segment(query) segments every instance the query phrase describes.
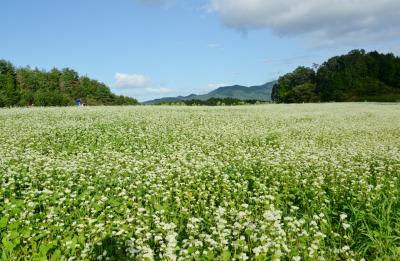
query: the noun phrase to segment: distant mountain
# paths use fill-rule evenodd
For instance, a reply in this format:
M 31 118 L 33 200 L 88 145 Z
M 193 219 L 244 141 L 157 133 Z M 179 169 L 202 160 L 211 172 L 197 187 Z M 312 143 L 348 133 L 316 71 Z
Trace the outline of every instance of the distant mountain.
M 272 88 L 276 84 L 276 80 L 262 85 L 248 87 L 239 85 L 235 85 L 231 86 L 221 87 L 206 94 L 200 95 L 192 94 L 187 96 L 169 97 L 147 101 L 143 103 L 149 105 L 156 104 L 188 100 L 207 100 L 211 98 L 231 98 L 243 100 L 251 100 L 270 101 L 271 99 Z

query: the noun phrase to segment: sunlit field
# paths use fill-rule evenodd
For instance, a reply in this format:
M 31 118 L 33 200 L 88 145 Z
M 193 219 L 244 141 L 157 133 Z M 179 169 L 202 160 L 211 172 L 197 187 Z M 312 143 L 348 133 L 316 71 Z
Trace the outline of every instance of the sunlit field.
M 294 260 L 400 260 L 400 104 L 359 104 L 272 105 L 225 107 L 144 107 L 23 108 L 0 110 L 0 255 L 2 260 Z

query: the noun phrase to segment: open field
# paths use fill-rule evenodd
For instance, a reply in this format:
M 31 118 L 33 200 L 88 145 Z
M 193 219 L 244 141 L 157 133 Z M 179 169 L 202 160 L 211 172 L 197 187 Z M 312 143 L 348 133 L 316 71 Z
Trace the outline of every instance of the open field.
M 353 260 L 400 260 L 400 104 L 352 104 L 274 105 L 226 107 L 105 107 L 8 109 L 0 110 L 0 256 L 2 260 L 56 260 L 74 257 L 79 260 L 144 260 Z

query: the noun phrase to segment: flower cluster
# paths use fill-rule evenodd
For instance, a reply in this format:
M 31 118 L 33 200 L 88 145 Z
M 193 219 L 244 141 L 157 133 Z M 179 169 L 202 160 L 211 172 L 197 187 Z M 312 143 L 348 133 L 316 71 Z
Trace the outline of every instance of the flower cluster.
M 399 245 L 400 203 L 400 105 L 365 104 L 275 105 L 206 108 L 202 107 L 152 107 L 18 108 L 0 110 L 0 256 L 6 260 L 23 259 L 70 260 L 327 260 L 400 259 Z

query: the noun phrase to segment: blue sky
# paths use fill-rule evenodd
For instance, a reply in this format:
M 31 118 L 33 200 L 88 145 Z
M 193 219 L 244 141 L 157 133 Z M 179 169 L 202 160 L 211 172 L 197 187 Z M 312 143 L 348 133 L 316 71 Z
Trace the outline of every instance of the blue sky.
M 207 92 L 221 85 L 239 84 L 244 85 L 258 85 L 273 80 L 301 65 L 311 66 L 313 62 L 321 63 L 330 56 L 346 53 L 354 47 L 400 54 L 400 30 L 397 25 L 400 21 L 400 4 L 398 0 L 370 1 L 355 0 L 346 5 L 344 0 L 299 1 L 287 0 L 125 0 L 106 0 L 2 0 L 0 22 L 0 59 L 6 59 L 18 66 L 30 66 L 45 69 L 70 67 L 82 74 L 106 83 L 114 92 L 135 97 L 142 101 L 153 98 Z

